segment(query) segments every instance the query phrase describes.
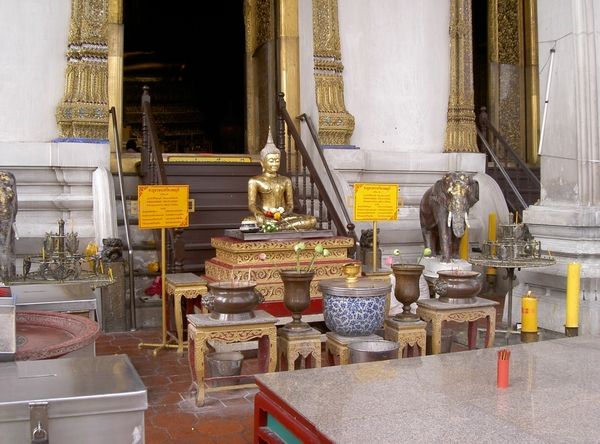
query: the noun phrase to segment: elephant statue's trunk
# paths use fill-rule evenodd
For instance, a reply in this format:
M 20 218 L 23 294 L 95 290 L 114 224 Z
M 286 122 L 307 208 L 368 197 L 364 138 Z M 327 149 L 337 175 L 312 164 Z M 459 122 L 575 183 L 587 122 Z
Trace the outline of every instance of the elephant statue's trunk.
M 447 223 L 449 228 L 452 227 L 452 230 L 455 237 L 460 238 L 464 236 L 465 229 L 465 225 L 469 228 L 468 217 L 466 211 L 464 214 L 460 212 L 454 212 L 450 211 L 448 214 L 448 219 Z

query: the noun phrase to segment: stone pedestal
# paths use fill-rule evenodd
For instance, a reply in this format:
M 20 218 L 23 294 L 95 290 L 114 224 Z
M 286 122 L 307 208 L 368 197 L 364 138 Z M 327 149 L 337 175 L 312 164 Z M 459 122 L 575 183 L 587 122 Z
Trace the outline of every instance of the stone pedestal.
M 105 270 L 112 269 L 112 273 L 115 280 L 113 284 L 101 288 L 101 317 L 102 329 L 105 333 L 124 332 L 128 330 L 127 321 L 127 305 L 125 295 L 125 281 L 124 262 L 104 262 Z
M 206 261 L 205 278 L 209 281 L 229 281 L 233 280 L 258 282 L 257 289 L 265 296 L 265 302 L 258 307 L 276 316 L 289 315 L 288 311 L 283 307 L 284 288 L 277 267 L 283 270 L 296 268 L 296 254 L 293 247 L 300 241 L 305 242 L 306 248 L 301 252 L 300 262 L 302 271 L 306 269 L 313 257 L 315 246 L 321 245 L 330 252 L 329 257 L 317 256 L 312 268 L 315 272 L 315 276 L 311 284 L 311 307 L 302 314 L 322 313 L 321 294 L 318 289 L 319 282 L 325 279 L 339 278 L 344 276 L 342 269 L 343 264 L 357 261 L 350 259 L 347 254 L 349 248 L 353 246 L 353 241 L 350 237 L 334 237 L 303 239 L 252 241 L 245 241 L 229 237 L 217 237 L 212 239 L 211 244 L 216 250 L 216 257 Z M 266 260 L 258 259 L 261 252 L 267 256 Z

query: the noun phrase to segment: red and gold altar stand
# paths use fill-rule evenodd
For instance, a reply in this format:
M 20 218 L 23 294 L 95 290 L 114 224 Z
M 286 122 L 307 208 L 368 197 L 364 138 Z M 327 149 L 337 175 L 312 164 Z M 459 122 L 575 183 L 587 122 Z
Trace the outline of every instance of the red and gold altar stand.
M 316 246 L 320 245 L 331 253 L 326 257 L 318 254 L 312 268 L 315 273 L 310 289 L 311 295 L 311 305 L 302 315 L 322 314 L 322 296 L 318 289 L 319 282 L 325 279 L 344 277 L 342 269 L 343 264 L 358 262 L 348 257 L 348 249 L 354 245 L 354 239 L 346 237 L 327 235 L 331 231 L 325 230 L 324 236 L 319 236 L 319 231 L 271 233 L 256 233 L 246 239 L 228 236 L 211 238 L 211 244 L 216 250 L 216 256 L 205 263 L 205 277 L 208 282 L 225 281 L 254 281 L 266 300 L 256 308 L 265 311 L 274 316 L 290 316 L 290 312 L 283 306 L 284 286 L 277 269 L 294 269 L 296 265 L 296 254 L 293 247 L 300 242 L 305 242 L 306 248 L 301 252 L 300 259 L 301 269 L 305 270 L 312 260 Z M 263 252 L 268 259 L 262 260 L 258 257 Z

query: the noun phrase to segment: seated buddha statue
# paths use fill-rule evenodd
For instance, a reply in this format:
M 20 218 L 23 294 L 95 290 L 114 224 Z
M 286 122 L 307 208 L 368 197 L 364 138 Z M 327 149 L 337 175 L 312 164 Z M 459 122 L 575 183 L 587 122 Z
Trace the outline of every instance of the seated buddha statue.
M 306 230 L 316 227 L 317 219 L 313 216 L 298 214 L 293 213 L 293 190 L 290 178 L 278 173 L 280 165 L 280 150 L 274 145 L 270 131 L 267 142 L 260 153 L 262 169 L 262 173 L 249 179 L 248 184 L 248 205 L 253 217 L 246 218 L 245 222 L 254 219 L 257 225 L 262 228 L 268 220 L 274 223 L 279 231 L 288 230 Z

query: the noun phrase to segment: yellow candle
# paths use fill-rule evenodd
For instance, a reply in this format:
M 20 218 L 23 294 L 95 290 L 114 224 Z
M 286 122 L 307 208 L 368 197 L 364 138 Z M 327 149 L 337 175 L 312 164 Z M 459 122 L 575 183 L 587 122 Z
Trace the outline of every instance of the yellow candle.
M 567 328 L 578 327 L 579 316 L 580 286 L 580 279 L 581 263 L 568 263 L 567 276 L 566 310 L 566 323 L 565 325 Z
M 491 242 L 495 242 L 497 239 L 497 217 L 496 213 L 489 213 L 488 218 L 488 240 Z M 487 274 L 492 275 L 496 275 L 496 269 L 493 267 L 488 267 Z M 494 257 L 496 253 L 495 246 L 493 246 L 491 252 Z
M 488 240 L 491 241 L 496 241 L 497 239 L 497 216 L 494 212 L 489 214 L 488 225 Z
M 464 236 L 462 237 L 459 250 L 460 258 L 464 260 L 468 260 L 469 254 L 469 246 L 468 231 L 468 227 L 465 226 Z
M 537 298 L 531 296 L 531 291 L 529 291 L 527 295 L 523 297 L 521 301 L 522 310 L 522 332 L 537 332 L 538 328 L 537 323 Z

